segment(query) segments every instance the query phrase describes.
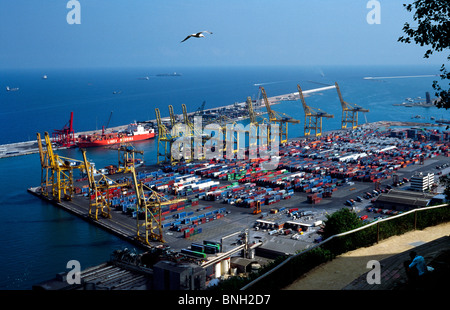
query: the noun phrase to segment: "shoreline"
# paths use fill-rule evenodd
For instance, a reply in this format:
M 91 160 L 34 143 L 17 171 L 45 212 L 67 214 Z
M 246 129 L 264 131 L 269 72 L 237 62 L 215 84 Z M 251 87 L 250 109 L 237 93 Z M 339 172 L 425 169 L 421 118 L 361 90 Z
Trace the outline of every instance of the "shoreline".
M 39 152 L 38 145 L 36 140 L 32 140 L 30 141 L 18 142 L 0 145 L 0 158 L 6 158 L 34 154 Z M 442 124 L 425 122 L 425 123 L 409 121 L 374 121 L 376 122 L 367 123 L 359 125 L 359 127 L 365 127 L 369 126 L 376 127 L 385 126 L 383 127 L 400 126 L 413 126 L 436 127 L 444 126 Z M 269 97 L 267 98 L 271 106 L 279 104 L 285 101 L 292 101 L 299 100 L 299 94 L 296 92 Z M 245 107 L 247 103 L 245 102 L 236 102 L 236 103 L 214 108 L 205 109 L 204 112 L 207 111 L 212 112 L 224 109 L 229 109 L 231 110 L 237 106 L 241 107 Z M 106 129 L 105 132 L 118 131 L 126 129 L 128 124 L 113 127 Z M 93 130 L 76 132 L 75 136 L 92 134 L 97 132 L 101 132 L 101 128 L 100 130 Z M 156 119 L 145 121 L 139 123 L 149 123 L 154 124 L 156 123 Z M 232 121 L 238 121 L 250 118 L 248 117 L 240 117 L 236 119 Z M 166 116 L 161 118 L 163 122 L 168 121 L 170 117 Z M 345 130 L 347 129 L 337 128 L 336 129 L 328 130 L 329 133 L 337 130 Z M 53 147 L 57 150 L 65 149 L 68 147 Z M 197 112 L 188 112 L 188 117 L 193 115 Z M 309 94 L 304 92 L 304 96 L 309 96 Z M 257 106 L 265 108 L 264 104 Z M 296 139 L 305 138 L 300 136 Z M 44 138 L 42 140 L 44 145 L 45 143 Z
M 0 154 L 0 159 L 34 154 L 39 152 L 37 141 L 33 140 L 31 141 L 19 142 L 8 144 L 0 145 L 0 150 L 3 150 L 4 154 Z M 414 127 L 418 126 L 427 127 L 442 127 L 442 124 L 429 123 L 425 123 L 406 121 L 376 121 L 374 122 L 366 123 L 358 126 L 361 127 L 375 127 L 373 128 L 398 126 L 403 127 Z M 82 132 L 75 133 L 76 136 L 86 134 L 97 132 L 99 130 L 90 131 Z M 332 132 L 340 130 L 352 130 L 348 129 L 337 128 L 326 132 Z M 114 127 L 114 130 L 119 130 L 122 128 L 126 128 L 127 125 L 120 126 Z M 67 149 L 67 147 L 54 147 L 55 150 L 60 150 Z M 305 137 L 299 136 L 301 137 L 289 138 L 289 140 L 296 139 L 300 139 Z M 45 143 L 44 139 L 43 141 L 44 145 Z

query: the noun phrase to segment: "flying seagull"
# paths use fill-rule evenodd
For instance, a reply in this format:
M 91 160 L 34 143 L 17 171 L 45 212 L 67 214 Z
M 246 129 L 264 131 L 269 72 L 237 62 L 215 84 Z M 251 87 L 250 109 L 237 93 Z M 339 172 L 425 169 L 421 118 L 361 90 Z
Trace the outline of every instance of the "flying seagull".
M 212 32 L 208 31 L 202 31 L 194 34 L 192 34 L 188 36 L 182 41 L 180 43 L 184 42 L 185 41 L 191 37 L 201 38 L 202 37 L 206 37 L 203 34 L 203 33 L 207 33 L 212 34 Z

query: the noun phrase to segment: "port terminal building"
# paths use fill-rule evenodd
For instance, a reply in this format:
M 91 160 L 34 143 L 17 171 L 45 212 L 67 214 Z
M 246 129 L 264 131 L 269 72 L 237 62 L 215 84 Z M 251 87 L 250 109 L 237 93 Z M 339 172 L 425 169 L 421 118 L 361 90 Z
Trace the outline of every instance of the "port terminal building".
M 431 188 L 434 182 L 434 173 L 427 173 L 425 174 L 421 172 L 414 174 L 410 179 L 411 186 L 411 190 L 421 192 L 429 191 Z
M 422 207 L 426 207 L 432 204 L 433 199 L 437 196 L 436 194 L 407 190 L 391 190 L 387 193 L 380 194 L 374 202 L 375 208 L 387 209 L 391 210 L 402 211 L 407 211 L 413 209 Z

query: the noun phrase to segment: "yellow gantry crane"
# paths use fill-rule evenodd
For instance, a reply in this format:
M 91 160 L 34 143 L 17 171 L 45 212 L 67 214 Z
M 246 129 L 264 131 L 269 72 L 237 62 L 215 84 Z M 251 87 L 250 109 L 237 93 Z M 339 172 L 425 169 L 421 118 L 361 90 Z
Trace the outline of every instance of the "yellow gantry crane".
M 257 115 L 254 109 L 252 100 L 250 96 L 248 96 L 247 99 L 246 104 L 247 102 L 247 108 L 249 113 L 249 117 L 250 125 L 251 126 L 250 130 L 255 130 L 258 136 L 268 141 L 269 137 L 262 137 L 262 133 L 258 133 L 259 127 L 259 123 L 257 120 Z M 258 141 L 253 141 L 249 140 L 249 145 L 250 149 L 256 149 L 256 147 L 258 143 Z
M 128 143 L 129 144 L 121 144 L 118 148 L 118 165 L 119 163 L 118 172 L 120 172 L 127 173 L 131 171 L 130 169 L 135 166 L 136 161 L 135 154 L 138 154 L 143 155 L 145 151 L 137 150 L 135 149 L 132 144 Z
M 41 194 L 48 197 L 49 192 L 49 187 L 51 187 L 51 198 L 59 202 L 63 199 L 67 200 L 71 200 L 74 192 L 73 181 L 73 170 L 84 169 L 83 162 L 65 157 L 60 156 L 54 153 L 51 140 L 47 131 L 45 133 L 45 140 L 46 150 L 44 151 L 42 144 L 40 133 L 37 133 L 37 137 L 39 149 L 41 166 Z
M 218 152 L 226 152 L 229 146 L 232 154 L 239 152 L 239 134 L 240 130 L 234 126 L 238 125 L 235 121 L 224 115 L 220 115 L 220 116 L 214 119 L 207 123 L 207 125 L 213 124 L 217 124 L 223 139 L 218 138 L 218 142 L 223 140 L 223 144 L 219 143 L 214 146 L 218 148 Z M 216 135 L 213 137 L 209 137 L 211 142 L 220 134 L 216 130 Z M 203 144 L 206 145 L 206 143 Z
M 351 124 L 351 129 L 356 129 L 358 125 L 358 112 L 362 112 L 365 113 L 370 111 L 361 107 L 355 104 L 352 104 L 344 101 L 337 82 L 335 82 L 335 85 L 338 93 L 342 108 L 342 116 L 341 127 L 342 129 L 346 129 L 348 124 Z
M 248 96 L 247 99 L 246 104 L 247 102 L 247 107 L 249 114 L 250 125 L 251 124 L 256 125 L 257 127 L 258 123 L 256 119 L 256 115 L 253 106 L 252 100 L 250 96 Z
M 102 174 L 101 173 L 98 181 L 95 180 L 94 175 L 94 167 L 87 161 L 85 149 L 81 149 L 83 155 L 84 165 L 88 179 L 89 183 L 90 190 L 89 195 L 90 199 L 89 210 L 88 214 L 90 218 L 92 218 L 98 221 L 99 220 L 98 216 L 100 215 L 106 218 L 111 218 L 111 204 L 110 189 L 113 188 L 128 186 L 131 184 L 127 183 L 118 183 Z M 91 193 L 94 196 L 93 199 L 90 197 Z
M 268 99 L 265 91 L 264 87 L 260 87 L 269 118 L 269 122 L 272 124 L 280 123 L 280 143 L 286 143 L 288 138 L 288 123 L 292 123 L 297 124 L 301 122 L 283 113 L 280 114 L 272 110 Z
M 307 105 L 305 100 L 303 94 L 302 90 L 299 84 L 297 84 L 299 94 L 303 107 L 305 115 L 304 136 L 310 136 L 312 131 L 314 131 L 314 136 L 318 137 L 322 135 L 322 118 L 333 118 L 334 115 L 329 114 L 320 110 L 321 109 L 311 107 Z
M 43 148 L 42 141 L 40 133 L 37 133 L 37 139 L 40 158 L 41 166 L 41 184 L 40 191 L 41 195 L 48 197 L 48 191 L 47 189 L 49 185 L 49 172 L 51 171 L 51 167 L 49 163 L 48 152 Z
M 174 128 L 175 124 L 177 123 L 173 108 L 173 106 L 171 105 L 167 106 L 169 107 L 169 111 L 171 126 L 171 128 Z
M 157 159 L 157 164 L 165 163 L 169 163 L 173 165 L 178 162 L 171 154 L 171 150 L 173 142 L 177 139 L 177 136 L 172 134 L 162 122 L 160 112 L 158 108 L 155 108 L 155 112 L 156 116 L 158 131 Z
M 131 170 L 137 198 L 137 212 L 136 216 L 137 222 L 136 239 L 150 246 L 149 239 L 165 243 L 163 236 L 161 220 L 161 207 L 165 205 L 169 205 L 183 201 L 184 199 L 167 200 L 162 194 L 156 192 L 141 182 L 138 183 L 134 166 Z M 139 213 L 144 215 L 143 223 L 141 223 Z M 144 191 L 144 187 L 148 190 L 148 195 Z M 144 227 L 144 232 L 142 232 L 142 227 Z
M 185 157 L 185 161 L 190 162 L 195 159 L 200 160 L 205 158 L 205 153 L 199 150 L 203 150 L 203 146 L 206 141 L 210 139 L 210 136 L 203 133 L 203 127 L 198 128 L 190 121 L 185 104 L 182 104 L 182 109 L 183 113 L 184 123 L 187 127 L 186 129 L 188 132 L 184 133 L 189 137 L 190 143 L 190 155 L 188 155 L 184 151 Z M 197 158 L 193 158 L 195 154 Z M 200 145 L 197 144 L 200 143 Z
M 185 153 L 184 154 L 186 155 L 184 159 L 187 162 L 191 162 L 194 158 L 194 143 L 195 139 L 192 138 L 196 136 L 194 135 L 201 135 L 196 129 L 192 123 L 189 119 L 189 117 L 187 113 L 186 105 L 182 103 L 182 108 L 184 123 L 184 124 L 188 127 L 184 129 L 189 132 L 184 132 L 187 136 L 185 137 L 189 137 L 190 143 L 189 149 L 190 153 L 189 155 Z M 202 156 L 203 158 L 203 154 L 199 154 L 201 158 Z M 186 145 L 182 146 L 186 148 Z

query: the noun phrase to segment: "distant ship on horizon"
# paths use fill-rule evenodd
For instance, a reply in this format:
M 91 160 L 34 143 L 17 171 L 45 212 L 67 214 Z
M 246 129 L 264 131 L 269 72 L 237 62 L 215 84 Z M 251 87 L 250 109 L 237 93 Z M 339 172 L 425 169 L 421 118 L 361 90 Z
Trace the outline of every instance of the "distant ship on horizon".
M 164 73 L 158 74 L 155 76 L 182 76 L 182 74 L 175 72 L 171 73 Z

